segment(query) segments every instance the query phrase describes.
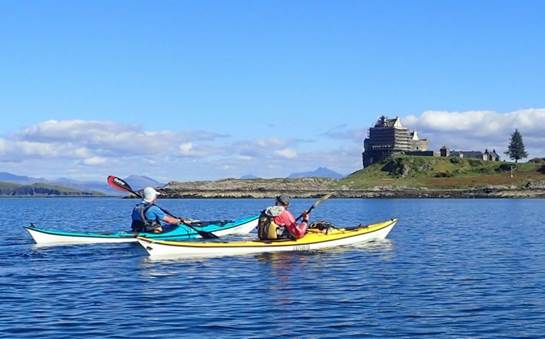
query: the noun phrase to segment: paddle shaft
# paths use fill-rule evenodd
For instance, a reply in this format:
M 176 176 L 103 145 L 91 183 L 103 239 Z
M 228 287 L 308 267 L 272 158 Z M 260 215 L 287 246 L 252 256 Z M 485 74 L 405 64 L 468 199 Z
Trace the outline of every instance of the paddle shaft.
M 333 194 L 329 193 L 319 199 L 313 203 L 311 207 L 306 211 L 296 218 L 296 221 L 300 220 L 305 214 L 310 214 L 310 212 L 322 202 L 330 198 L 332 195 Z
M 303 213 L 299 216 L 296 218 L 296 222 L 297 221 L 303 217 L 305 213 L 307 214 L 307 215 L 311 213 L 311 212 L 314 208 L 314 206 L 312 206 L 304 213 Z
M 219 238 L 219 237 L 210 232 L 203 231 L 199 230 L 188 223 L 182 222 L 183 224 L 192 229 L 199 234 L 202 238 L 207 239 L 215 239 Z M 155 204 L 153 204 L 165 213 L 169 215 L 174 218 L 181 220 L 182 219 L 175 216 L 167 210 L 166 210 L 159 206 Z
M 297 221 L 301 219 L 306 213 L 307 215 L 311 213 L 310 212 L 314 209 L 314 205 L 312 206 L 307 210 L 300 215 L 295 219 Z

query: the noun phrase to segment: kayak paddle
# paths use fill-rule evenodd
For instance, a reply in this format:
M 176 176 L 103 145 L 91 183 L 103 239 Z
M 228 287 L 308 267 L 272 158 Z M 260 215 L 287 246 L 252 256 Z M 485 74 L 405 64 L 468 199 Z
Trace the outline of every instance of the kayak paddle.
M 131 193 L 140 198 L 143 198 L 139 192 L 134 191 L 130 185 L 124 180 L 118 177 L 114 176 L 108 176 L 107 181 L 109 185 L 113 188 L 121 191 L 125 191 Z M 218 239 L 219 237 L 212 233 L 199 230 L 192 226 L 188 222 L 183 224 L 189 227 L 195 231 L 204 239 Z M 172 213 L 165 209 L 157 205 L 156 206 L 165 213 L 173 217 L 177 218 Z
M 334 193 L 328 193 L 314 202 L 312 205 L 306 212 L 308 214 L 322 202 L 330 198 L 333 194 Z M 297 221 L 303 217 L 305 213 L 305 212 L 296 218 L 296 222 Z

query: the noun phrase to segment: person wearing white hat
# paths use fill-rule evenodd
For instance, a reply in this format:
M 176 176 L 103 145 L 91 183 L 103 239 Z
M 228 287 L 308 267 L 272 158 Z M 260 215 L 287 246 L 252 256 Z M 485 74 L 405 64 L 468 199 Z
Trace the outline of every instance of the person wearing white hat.
M 182 220 L 169 215 L 155 205 L 157 198 L 157 196 L 161 194 L 152 187 L 146 187 L 143 191 L 143 199 L 140 203 L 136 205 L 132 212 L 132 223 L 131 227 L 134 232 L 149 232 L 158 233 L 162 232 L 162 228 L 161 221 L 170 224 L 178 224 L 182 223 Z

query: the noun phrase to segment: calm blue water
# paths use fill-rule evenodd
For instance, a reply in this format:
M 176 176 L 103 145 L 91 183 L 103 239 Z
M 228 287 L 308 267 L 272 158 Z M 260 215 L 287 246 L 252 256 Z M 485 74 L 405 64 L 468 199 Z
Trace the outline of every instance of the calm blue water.
M 115 231 L 126 228 L 133 201 L 114 199 L 59 198 L 55 199 L 0 199 L 0 337 L 194 337 L 203 335 L 221 337 L 325 337 L 467 337 L 482 338 L 543 337 L 545 328 L 545 200 L 329 200 L 318 207 L 311 217 L 330 220 L 343 225 L 373 222 L 396 216 L 401 220 L 386 241 L 363 246 L 302 254 L 255 255 L 197 260 L 151 261 L 137 244 L 89 245 L 36 248 L 21 226 L 32 221 L 44 227 L 76 230 Z M 268 204 L 270 200 L 169 200 L 160 202 L 164 207 L 198 219 L 232 218 L 254 214 Z M 312 200 L 293 201 L 292 211 L 299 211 L 311 204 Z

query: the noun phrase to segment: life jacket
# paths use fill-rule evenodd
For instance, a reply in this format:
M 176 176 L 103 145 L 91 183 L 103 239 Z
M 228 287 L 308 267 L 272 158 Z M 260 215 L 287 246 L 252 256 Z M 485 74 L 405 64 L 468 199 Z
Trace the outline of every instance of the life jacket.
M 274 218 L 282 213 L 283 209 L 276 206 L 272 206 L 262 211 L 259 217 L 258 222 L 258 236 L 260 240 L 275 240 L 285 238 L 287 231 L 284 226 L 278 225 L 274 222 Z
M 160 226 L 160 220 L 148 220 L 145 215 L 146 213 L 154 204 L 145 202 L 137 204 L 133 210 L 132 215 L 132 222 L 131 227 L 133 232 L 144 232 L 151 231 L 156 228 Z

